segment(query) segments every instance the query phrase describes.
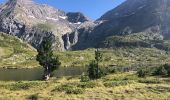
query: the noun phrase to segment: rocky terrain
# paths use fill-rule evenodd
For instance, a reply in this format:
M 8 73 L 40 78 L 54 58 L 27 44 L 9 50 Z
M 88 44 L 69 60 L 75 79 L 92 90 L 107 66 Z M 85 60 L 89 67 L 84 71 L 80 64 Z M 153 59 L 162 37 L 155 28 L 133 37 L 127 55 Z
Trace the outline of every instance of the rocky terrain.
M 42 40 L 44 36 L 45 36 L 49 35 L 53 37 L 55 49 L 60 50 L 64 50 L 64 41 L 62 40 L 62 36 L 66 34 L 70 33 L 74 31 L 79 27 L 86 22 L 91 23 L 93 22 L 89 20 L 89 19 L 82 14 L 80 13 L 67 13 L 61 10 L 57 9 L 54 8 L 44 4 L 40 5 L 31 0 L 8 0 L 8 2 L 0 6 L 0 31 L 16 36 L 29 43 L 37 49 Z M 68 46 L 69 48 L 69 43 Z
M 157 41 L 158 40 L 169 39 L 169 31 L 170 21 L 167 20 L 170 18 L 170 10 L 169 5 L 170 7 L 170 1 L 168 0 L 126 0 L 126 1 L 114 9 L 111 10 L 106 13 L 93 23 L 97 23 L 97 25 L 87 32 L 82 32 L 82 28 L 79 32 L 79 38 L 80 36 L 78 43 L 72 48 L 78 49 L 82 49 L 92 47 L 100 47 L 101 43 L 111 36 L 117 36 L 115 35 L 121 36 L 125 36 L 131 34 L 145 34 L 146 38 L 142 40 L 155 40 L 155 36 Z
M 31 44 L 31 45 L 37 49 L 42 40 L 45 36 L 49 35 L 53 38 L 54 44 L 54 48 L 57 50 L 73 50 L 90 48 L 99 47 L 103 47 L 103 42 L 107 41 L 108 38 L 112 36 L 126 36 L 132 34 L 139 34 L 138 38 L 143 34 L 141 41 L 165 40 L 170 38 L 169 33 L 169 29 L 170 23 L 168 20 L 170 17 L 170 0 L 127 0 L 123 3 L 117 7 L 105 13 L 105 14 L 95 21 L 91 20 L 79 12 L 69 12 L 67 13 L 63 11 L 44 4 L 37 4 L 31 0 L 8 0 L 8 2 L 0 6 L 0 31 L 16 36 L 25 41 Z

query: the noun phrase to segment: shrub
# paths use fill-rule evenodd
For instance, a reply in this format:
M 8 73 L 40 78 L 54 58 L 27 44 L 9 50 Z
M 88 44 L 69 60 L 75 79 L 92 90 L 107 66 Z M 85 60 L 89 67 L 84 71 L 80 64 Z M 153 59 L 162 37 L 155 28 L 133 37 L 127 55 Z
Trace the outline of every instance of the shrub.
M 130 81 L 125 80 L 121 81 L 113 81 L 105 82 L 104 85 L 106 87 L 112 87 L 119 86 L 123 86 L 133 83 Z
M 130 75 L 126 76 L 123 80 L 138 80 L 138 77 L 135 75 Z
M 164 64 L 163 66 L 166 70 L 170 70 L 170 65 L 168 64 Z
M 32 86 L 26 83 L 24 84 L 14 84 L 10 86 L 10 90 L 14 90 L 12 91 L 19 90 L 26 90 L 30 88 Z
M 38 100 L 38 94 L 34 94 L 30 96 L 29 95 L 28 99 L 33 100 Z
M 62 86 L 58 86 L 55 90 L 62 92 L 64 92 L 68 94 L 82 94 L 84 91 L 84 89 L 71 85 L 60 85 Z
M 168 76 L 170 76 L 170 70 L 167 71 Z
M 154 84 L 156 84 L 162 83 L 162 81 L 158 79 L 143 79 L 138 81 L 139 83 L 143 83 Z
M 84 72 L 81 76 L 81 80 L 79 81 L 83 82 L 87 82 L 90 81 L 90 80 L 88 76 L 89 75 L 85 75 Z
M 137 72 L 138 77 L 145 77 L 151 73 L 149 69 L 145 68 L 143 69 L 139 69 Z
M 165 66 L 161 66 L 157 68 L 156 69 L 153 74 L 154 75 L 167 75 L 167 70 L 163 67 Z
M 79 84 L 78 83 L 78 87 L 83 88 L 93 88 L 97 86 L 98 85 L 94 82 L 83 82 Z
M 89 66 L 88 71 L 88 75 L 90 79 L 97 79 L 101 78 L 104 74 L 104 70 L 103 72 L 99 67 L 99 62 L 103 61 L 102 60 L 102 53 L 97 49 L 95 52 L 95 60 L 90 63 Z
M 100 78 L 104 75 L 104 71 L 103 73 L 102 71 L 99 67 L 97 62 L 96 61 L 92 61 L 89 65 L 88 71 L 88 75 L 90 79 L 96 79 Z
M 168 76 L 170 76 L 170 65 L 168 64 L 164 64 L 166 65 L 163 65 L 165 69 L 167 72 Z
M 117 73 L 119 71 L 117 69 L 113 67 L 109 67 L 108 69 L 107 67 L 107 73 Z

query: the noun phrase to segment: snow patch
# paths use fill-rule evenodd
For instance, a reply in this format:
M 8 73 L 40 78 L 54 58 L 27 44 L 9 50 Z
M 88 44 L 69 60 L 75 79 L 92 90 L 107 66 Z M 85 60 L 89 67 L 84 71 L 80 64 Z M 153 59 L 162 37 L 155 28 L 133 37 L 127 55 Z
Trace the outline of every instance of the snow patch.
M 56 18 L 46 17 L 47 20 L 51 20 L 58 21 L 58 19 Z
M 100 20 L 102 21 L 98 21 L 98 24 L 100 24 L 104 23 L 104 20 Z
M 34 16 L 30 15 L 27 17 L 32 18 L 36 18 Z
M 144 6 L 141 6 L 137 9 L 141 9 L 145 7 L 147 5 L 142 5 Z
M 73 24 L 78 25 L 82 24 L 82 22 L 72 23 L 71 22 L 69 23 L 70 25 Z
M 59 18 L 63 19 L 67 19 L 67 16 L 59 16 Z
M 77 24 L 77 25 L 82 23 L 80 22 L 75 23 L 73 24 Z

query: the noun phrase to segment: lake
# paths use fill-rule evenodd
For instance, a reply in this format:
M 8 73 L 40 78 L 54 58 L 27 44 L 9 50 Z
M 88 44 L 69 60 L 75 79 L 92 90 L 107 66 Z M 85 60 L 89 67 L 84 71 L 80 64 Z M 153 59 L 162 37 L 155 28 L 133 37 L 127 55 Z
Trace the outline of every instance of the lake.
M 39 68 L 25 69 L 7 69 L 1 68 L 0 71 L 0 80 L 3 81 L 18 81 L 27 80 L 29 81 L 34 80 L 38 80 L 42 79 L 43 73 L 44 72 L 43 68 Z M 62 67 L 57 70 L 55 72 L 54 70 L 53 77 L 72 76 L 81 75 L 84 71 L 85 73 L 86 69 L 82 67 Z

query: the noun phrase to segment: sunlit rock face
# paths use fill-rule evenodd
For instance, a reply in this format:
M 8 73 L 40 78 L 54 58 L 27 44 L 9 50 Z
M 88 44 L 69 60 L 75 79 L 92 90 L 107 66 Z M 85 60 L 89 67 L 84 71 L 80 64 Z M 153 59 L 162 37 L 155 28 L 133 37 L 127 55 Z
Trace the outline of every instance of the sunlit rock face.
M 80 36 L 78 43 L 74 46 L 76 49 L 83 48 L 81 49 L 92 47 L 100 47 L 100 43 L 106 39 L 107 37 L 117 35 L 126 35 L 135 33 L 137 34 L 143 32 L 141 33 L 147 34 L 151 37 L 156 35 L 159 39 L 170 39 L 170 27 L 169 29 L 170 23 L 170 0 L 126 0 L 126 1 L 117 7 L 107 12 L 97 20 L 93 23 L 97 24 L 95 26 L 90 28 L 89 32 L 85 31 L 83 35 L 82 31 L 84 30 L 80 30 Z
M 31 44 L 36 48 L 38 48 L 43 38 L 44 37 L 49 35 L 53 37 L 54 43 L 54 48 L 58 50 L 64 50 L 64 42 L 68 42 L 67 41 L 63 41 L 62 36 L 73 32 L 81 25 L 85 22 L 88 21 L 86 22 L 90 21 L 82 14 L 80 14 L 76 13 L 81 16 L 81 19 L 78 19 L 78 17 L 73 12 L 73 16 L 71 13 L 65 13 L 64 11 L 57 9 L 54 8 L 45 4 L 38 4 L 31 0 L 8 0 L 5 4 L 1 5 L 0 6 L 0 31 L 16 36 Z M 73 21 L 72 20 L 71 18 L 77 19 L 77 20 Z M 77 18 L 73 18 L 76 17 L 77 17 Z
M 107 37 L 117 35 L 122 35 L 124 36 L 130 34 L 136 34 L 140 33 L 144 34 L 148 34 L 150 39 L 154 38 L 156 35 L 158 39 L 169 39 L 170 37 L 169 32 L 170 34 L 170 20 L 169 22 L 170 16 L 170 0 L 127 0 L 123 3 L 117 7 L 107 12 L 97 20 L 93 21 L 79 12 L 69 12 L 67 13 L 63 11 L 44 4 L 38 4 L 31 0 L 8 0 L 8 2 L 0 6 L 0 31 L 16 36 L 29 43 L 36 48 L 38 48 L 44 36 L 51 36 L 54 44 L 53 45 L 56 50 L 70 50 L 91 48 L 96 47 L 100 47 L 101 42 L 103 42 Z

